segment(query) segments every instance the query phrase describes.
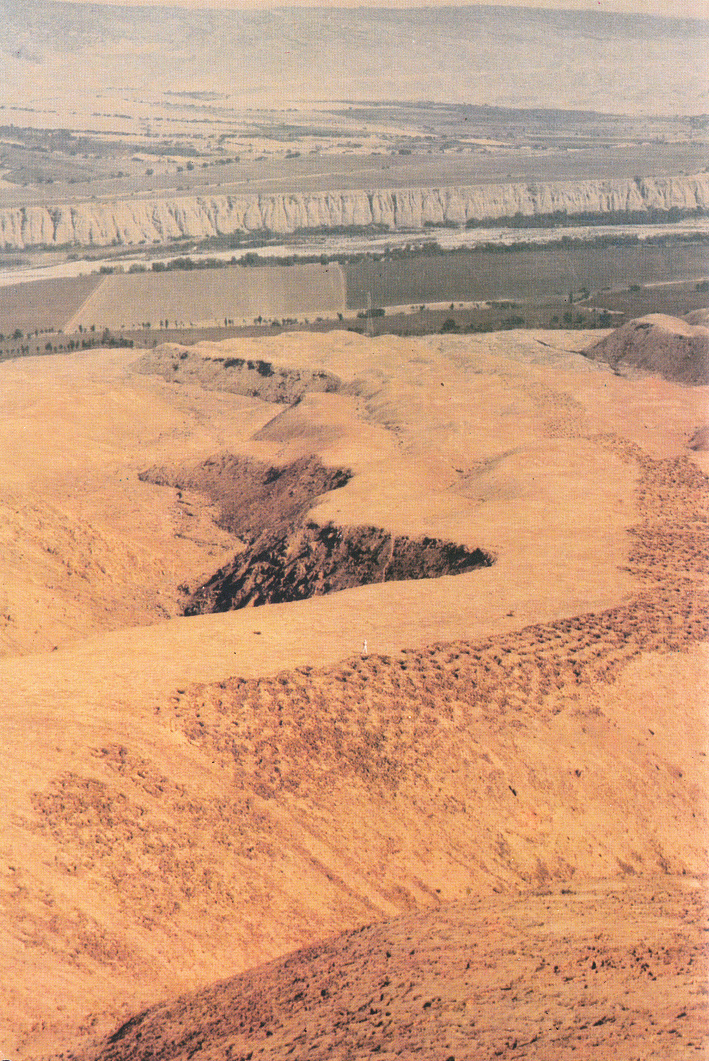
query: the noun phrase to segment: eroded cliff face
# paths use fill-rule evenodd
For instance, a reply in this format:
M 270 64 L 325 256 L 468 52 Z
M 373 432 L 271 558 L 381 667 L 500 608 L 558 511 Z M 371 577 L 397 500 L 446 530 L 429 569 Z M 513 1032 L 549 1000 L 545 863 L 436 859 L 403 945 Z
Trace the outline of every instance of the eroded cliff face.
M 105 246 L 115 243 L 130 245 L 167 242 L 179 238 L 201 239 L 215 236 L 264 231 L 286 234 L 299 230 L 370 226 L 417 230 L 425 226 L 499 220 L 516 216 L 541 217 L 546 215 L 653 214 L 677 210 L 691 213 L 709 210 L 709 173 L 690 176 L 542 183 L 473 185 L 456 187 L 336 192 L 309 194 L 190 196 L 172 199 L 130 200 L 0 209 L 0 246 L 10 249 L 71 244 Z

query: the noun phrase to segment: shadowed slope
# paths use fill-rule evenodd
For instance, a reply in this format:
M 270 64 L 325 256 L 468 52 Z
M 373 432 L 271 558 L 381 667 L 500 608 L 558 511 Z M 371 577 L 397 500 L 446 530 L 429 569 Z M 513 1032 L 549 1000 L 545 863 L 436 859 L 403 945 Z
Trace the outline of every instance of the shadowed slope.
M 291 602 L 368 584 L 450 576 L 490 566 L 495 558 L 489 553 L 433 538 L 413 539 L 392 535 L 377 527 L 340 528 L 330 523 L 322 526 L 310 521 L 291 532 L 277 531 L 263 534 L 195 591 L 185 609 L 185 614 L 192 615 L 273 603 Z
M 301 458 L 280 467 L 261 461 L 229 454 L 223 454 L 187 467 L 152 467 L 140 473 L 139 480 L 183 490 L 191 490 L 205 495 L 219 506 L 218 525 L 240 538 L 253 541 L 267 528 L 287 527 L 303 518 L 308 509 L 320 495 L 345 485 L 352 475 L 344 469 L 325 468 L 315 456 Z

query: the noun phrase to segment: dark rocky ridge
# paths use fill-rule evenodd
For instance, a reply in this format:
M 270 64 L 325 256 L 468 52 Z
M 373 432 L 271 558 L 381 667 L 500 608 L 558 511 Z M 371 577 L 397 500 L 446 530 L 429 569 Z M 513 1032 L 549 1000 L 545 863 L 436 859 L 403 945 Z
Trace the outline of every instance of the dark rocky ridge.
M 322 525 L 304 518 L 318 496 L 345 486 L 351 477 L 349 470 L 325 467 L 314 455 L 302 458 L 280 467 L 241 456 L 225 454 L 182 468 L 153 467 L 140 474 L 141 481 L 202 493 L 220 505 L 217 523 L 241 540 L 246 547 L 193 592 L 185 608 L 185 615 L 232 610 L 269 603 L 290 602 L 371 583 L 439 577 L 457 574 L 493 564 L 495 558 L 487 552 L 434 538 L 410 539 L 374 526 L 339 527 L 329 523 Z
M 494 557 L 480 549 L 469 550 L 465 546 L 428 537 L 413 540 L 405 536 L 395 536 L 381 528 L 371 526 L 343 528 L 329 523 L 322 526 L 310 521 L 302 528 L 292 531 L 267 532 L 220 570 L 193 594 L 185 610 L 186 615 L 232 610 L 269 603 L 291 602 L 372 583 L 432 578 L 462 573 L 493 564 Z
M 265 360 L 207 355 L 192 351 L 175 344 L 165 344 L 139 358 L 131 367 L 132 371 L 144 374 L 162 376 L 167 382 L 198 385 L 210 390 L 219 390 L 282 404 L 292 404 L 302 398 L 304 394 L 314 392 L 334 393 L 340 390 L 343 384 L 338 377 L 325 371 L 313 372 L 293 367 L 279 366 Z

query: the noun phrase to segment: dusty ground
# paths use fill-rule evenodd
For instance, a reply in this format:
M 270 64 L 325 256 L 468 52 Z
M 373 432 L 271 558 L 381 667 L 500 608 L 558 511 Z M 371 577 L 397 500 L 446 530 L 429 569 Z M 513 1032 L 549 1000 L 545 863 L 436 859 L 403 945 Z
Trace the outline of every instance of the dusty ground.
M 706 870 L 705 454 L 686 447 L 705 417 L 706 391 L 653 378 L 626 380 L 574 353 L 590 335 L 555 332 L 452 338 L 370 340 L 348 333 L 239 341 L 213 352 L 338 377 L 337 392 L 308 394 L 291 407 L 130 372 L 134 351 L 61 356 L 0 364 L 3 507 L 0 816 L 3 911 L 0 933 L 4 1057 L 47 1056 L 84 1031 L 106 1029 L 148 1003 L 216 980 L 353 926 L 472 897 L 573 885 L 612 936 L 623 919 L 651 946 L 696 919 L 674 906 L 666 921 L 647 913 L 659 877 L 668 895 Z M 277 465 L 312 456 L 353 475 L 307 513 L 317 524 L 374 525 L 393 535 L 431 536 L 495 554 L 495 564 L 453 577 L 372 584 L 293 603 L 181 619 L 186 593 L 235 554 L 235 538 L 217 524 L 220 506 L 199 492 L 140 481 L 144 469 L 191 466 L 228 453 Z M 612 1051 L 622 1058 L 653 1056 L 629 1024 Z M 554 984 L 539 980 L 538 1027 L 576 1018 L 543 1009 Z M 590 884 L 608 878 L 614 913 Z M 629 986 L 610 979 L 607 997 L 615 999 Z M 666 997 L 674 1002 L 678 980 L 668 975 Z M 677 970 L 689 952 L 678 942 Z
M 74 1058 L 108 1061 L 305 1056 L 321 1059 L 377 1056 L 472 1061 L 481 1057 L 560 1059 L 617 1055 L 680 1059 L 703 1056 L 706 1004 L 706 916 L 697 882 L 683 882 L 678 886 L 660 880 L 651 891 L 629 884 L 598 883 L 593 888 L 536 891 L 520 899 L 500 896 L 465 901 L 358 930 L 199 993 L 165 1004 L 125 1025 L 109 1038 Z
M 675 381 L 691 384 L 707 384 L 709 380 L 709 329 L 706 325 L 706 311 L 700 310 L 682 319 L 657 312 L 630 321 L 589 350 L 589 355 L 606 362 L 619 371 L 649 371 Z

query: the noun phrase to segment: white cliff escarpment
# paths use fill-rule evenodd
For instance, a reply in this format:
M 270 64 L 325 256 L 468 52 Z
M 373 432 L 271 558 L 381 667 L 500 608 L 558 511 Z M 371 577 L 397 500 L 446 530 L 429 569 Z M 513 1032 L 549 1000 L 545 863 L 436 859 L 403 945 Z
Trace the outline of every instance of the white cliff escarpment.
M 417 231 L 428 225 L 461 225 L 518 217 L 578 217 L 608 214 L 658 218 L 680 210 L 682 216 L 709 211 L 709 174 L 703 173 L 692 176 L 459 186 L 453 187 L 262 195 L 187 196 L 173 199 L 95 201 L 64 205 L 6 208 L 0 210 L 0 248 L 19 249 L 41 246 L 163 243 L 179 238 L 197 239 L 263 231 L 284 234 L 305 230 L 376 226 Z

